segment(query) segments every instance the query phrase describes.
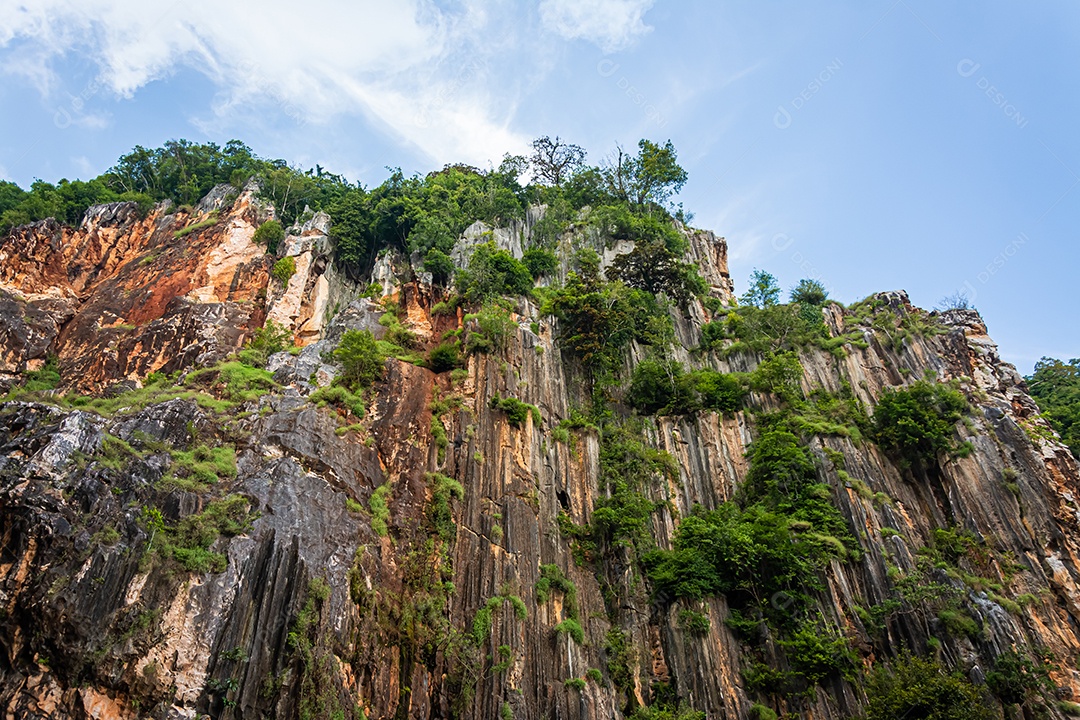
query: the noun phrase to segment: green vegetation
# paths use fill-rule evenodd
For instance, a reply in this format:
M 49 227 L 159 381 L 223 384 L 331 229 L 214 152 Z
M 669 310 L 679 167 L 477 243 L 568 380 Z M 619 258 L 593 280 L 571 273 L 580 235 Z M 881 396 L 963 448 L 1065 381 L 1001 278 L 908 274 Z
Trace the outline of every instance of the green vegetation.
M 812 279 L 802 279 L 792 291 L 790 295 L 790 302 L 814 306 L 823 306 L 828 298 L 828 294 L 823 284 L 819 281 Z
M 575 585 L 562 571 L 556 564 L 542 564 L 540 568 L 540 576 L 535 585 L 536 601 L 539 606 L 547 602 L 552 592 L 563 593 L 563 606 L 569 618 L 578 619 L 577 590 Z
M 464 499 L 464 490 L 460 482 L 447 476 L 437 473 L 430 473 L 427 478 L 432 489 L 432 499 L 427 511 L 427 518 L 435 535 L 450 547 L 455 540 L 457 529 L 453 519 L 451 504 L 451 500 L 455 498 L 459 500 Z
M 741 409 L 749 384 L 747 378 L 704 369 L 686 373 L 678 362 L 671 361 L 644 360 L 634 368 L 626 398 L 627 403 L 643 414 L 680 415 L 706 410 L 730 414 Z
M 558 260 L 555 254 L 549 250 L 539 247 L 534 247 L 525 251 L 522 258 L 522 263 L 527 269 L 535 281 L 554 272 L 558 266 Z
M 824 321 L 821 306 L 804 302 L 794 302 L 787 304 L 757 300 L 761 305 L 748 305 L 731 308 L 719 308 L 715 318 L 702 327 L 701 349 L 716 351 L 724 357 L 739 352 L 774 353 L 799 349 L 805 347 L 815 347 L 832 352 L 838 356 L 843 356 L 843 345 L 848 344 L 858 347 L 867 347 L 861 332 L 854 331 L 833 338 Z
M 584 631 L 579 622 L 572 618 L 567 618 L 557 624 L 554 629 L 556 634 L 566 634 L 573 639 L 576 644 L 580 645 L 584 644 Z
M 511 316 L 511 309 L 504 301 L 497 299 L 489 299 L 475 312 L 465 316 L 467 334 L 465 342 L 465 352 L 470 353 L 490 353 L 504 350 L 517 327 Z
M 296 270 L 295 258 L 292 256 L 286 256 L 276 261 L 272 268 L 270 273 L 272 277 L 278 281 L 283 287 L 287 285 L 291 277 L 295 274 Z
M 907 388 L 898 390 L 886 389 L 873 413 L 873 439 L 906 468 L 926 469 L 934 463 L 939 454 L 962 450 L 953 440 L 956 424 L 968 411 L 968 403 L 962 394 L 951 385 L 919 380 Z
M 632 251 L 616 256 L 605 274 L 609 280 L 622 282 L 629 287 L 645 291 L 654 295 L 663 294 L 684 307 L 692 297 L 704 294 L 707 288 L 694 266 L 679 259 L 685 242 L 681 235 L 671 230 L 668 242 L 663 239 L 646 239 L 639 236 Z
M 623 349 L 633 340 L 648 344 L 666 345 L 674 336 L 668 309 L 653 295 L 643 290 L 631 288 L 622 283 L 602 280 L 599 270 L 599 257 L 593 251 L 580 251 L 576 258 L 576 268 L 570 272 L 563 287 L 553 289 L 544 301 L 542 310 L 560 319 L 560 346 L 577 358 L 588 377 L 595 381 L 611 375 L 619 365 Z
M 662 478 L 678 476 L 678 469 L 674 460 L 668 453 L 648 447 L 641 440 L 641 424 L 629 422 L 620 425 L 609 423 L 603 429 L 601 434 L 599 490 L 604 494 L 596 500 L 591 524 L 580 526 L 573 524 L 566 515 L 559 515 L 560 532 L 571 541 L 575 558 L 580 562 L 598 561 L 613 551 L 623 548 L 636 550 L 637 555 L 647 551 L 654 545 L 647 526 L 650 517 L 661 505 L 650 500 L 644 492 Z
M 366 330 L 348 330 L 343 335 L 337 347 L 333 352 L 333 356 L 342 365 L 342 373 L 335 379 L 336 383 L 354 393 L 358 392 L 369 387 L 382 376 L 385 360 L 371 332 Z
M 248 531 L 257 515 L 250 513 L 248 499 L 239 495 L 231 495 L 208 503 L 202 512 L 182 517 L 174 527 L 166 526 L 160 510 L 150 507 L 143 507 L 142 522 L 150 533 L 149 547 L 155 550 L 160 556 L 174 560 L 187 571 L 196 573 L 221 572 L 226 568 L 226 556 L 211 549 L 219 536 L 235 536 Z
M 172 451 L 172 456 L 175 466 L 173 473 L 179 472 L 179 479 L 186 480 L 187 484 L 196 488 L 215 484 L 225 478 L 235 478 L 237 471 L 234 447 L 228 445 L 212 447 L 200 444 L 188 451 Z M 176 478 L 168 478 L 166 482 L 175 482 Z
M 269 318 L 263 327 L 256 329 L 241 351 L 237 352 L 237 358 L 243 363 L 256 368 L 264 368 L 270 355 L 289 349 L 292 342 L 292 332 Z
M 235 403 L 246 402 L 256 400 L 277 387 L 270 372 L 263 369 L 250 366 L 238 361 L 228 361 L 218 365 L 190 373 L 186 382 L 191 384 L 209 386 L 219 391 L 224 398 Z
M 198 222 L 186 226 L 174 232 L 174 237 L 178 239 L 215 225 L 218 221 L 218 211 L 213 211 L 204 219 Z
M 930 720 L 991 720 L 997 717 L 996 709 L 984 700 L 978 688 L 960 674 L 949 674 L 936 661 L 911 657 L 902 657 L 891 664 L 877 668 L 870 676 L 867 686 L 867 707 L 866 720 L 893 720 L 906 717 L 918 717 Z
M 496 296 L 529 294 L 533 287 L 533 277 L 528 268 L 506 251 L 497 248 L 493 241 L 477 246 L 470 257 L 467 268 L 459 272 L 456 281 L 457 290 L 467 303 L 479 303 L 489 298 Z
M 542 419 L 539 409 L 534 405 L 525 403 L 515 398 L 509 397 L 503 398 L 496 394 L 489 400 L 489 407 L 505 412 L 510 425 L 517 427 L 523 426 L 531 413 L 534 426 L 539 427 Z
M 761 308 L 773 306 L 779 302 L 780 288 L 775 277 L 769 273 L 755 268 L 751 276 L 749 289 L 740 297 L 740 302 L 745 305 Z
M 29 191 L 24 191 L 12 182 L 0 181 L 0 234 L 5 234 L 11 228 L 52 217 L 67 225 L 77 225 L 81 220 L 87 208 L 93 205 L 119 201 L 133 201 L 137 203 L 140 214 L 145 215 L 153 204 L 153 199 L 144 193 L 123 190 L 110 184 L 105 176 L 85 181 L 61 179 L 56 185 L 40 180 L 35 180 Z
M 472 626 L 472 641 L 476 646 L 480 646 L 487 642 L 491 635 L 492 630 L 493 614 L 502 610 L 506 603 L 510 603 L 518 620 L 523 621 L 527 618 L 527 607 L 521 599 L 504 589 L 500 594 L 489 599 L 476 613 Z
M 711 622 L 707 615 L 703 613 L 689 609 L 681 609 L 678 614 L 677 619 L 678 626 L 685 631 L 698 636 L 702 636 L 707 635 L 711 627 Z
M 1049 675 L 1052 666 L 1048 662 L 1038 665 L 1029 658 L 1009 650 L 995 658 L 993 667 L 986 675 L 987 687 L 1005 704 L 1023 704 L 1038 706 L 1054 691 L 1055 686 Z
M 1069 446 L 1074 456 L 1080 457 L 1080 359 L 1072 359 L 1067 363 L 1045 356 L 1036 364 L 1034 374 L 1026 378 L 1031 394 L 1043 412 L 1042 416 L 1048 421 L 1061 437 L 1062 442 Z
M 461 366 L 462 360 L 460 349 L 460 342 L 445 342 L 432 349 L 428 354 L 427 365 L 429 369 L 436 373 L 441 373 L 450 371 Z
M 253 234 L 253 242 L 266 246 L 268 254 L 276 254 L 279 244 L 285 237 L 285 232 L 280 222 L 276 220 L 268 220 L 260 225 Z
M 180 384 L 174 381 L 178 372 L 167 378 L 160 373 L 151 373 L 145 380 L 144 387 L 105 397 L 93 398 L 72 393 L 60 395 L 49 392 L 61 381 L 53 359 L 41 370 L 31 374 L 27 385 L 13 389 L 4 399 L 29 398 L 67 408 L 75 408 L 96 412 L 105 416 L 139 411 L 153 404 L 175 399 L 191 400 L 205 410 L 218 414 L 232 410 L 240 403 L 256 399 L 277 387 L 267 371 L 236 361 L 229 361 L 189 373 Z
M 320 407 L 324 407 L 328 404 L 341 408 L 350 412 L 358 419 L 363 419 L 366 413 L 366 402 L 362 394 L 355 394 L 344 387 L 339 385 L 331 385 L 326 387 L 320 388 L 309 395 L 309 400 Z
M 52 390 L 56 388 L 61 382 L 57 358 L 50 355 L 42 367 L 38 370 L 25 373 L 25 379 L 21 389 L 27 392 L 38 392 Z
M 888 299 L 878 294 L 851 305 L 844 317 L 845 327 L 860 330 L 868 325 L 885 347 L 899 351 L 914 337 L 928 337 L 946 332 L 946 328 L 936 319 L 924 311 L 911 307 L 891 307 Z
M 378 537 L 386 537 L 388 533 L 388 522 L 390 519 L 390 513 L 388 501 L 393 489 L 391 482 L 387 482 L 375 489 L 369 501 L 369 506 L 371 514 L 371 527 Z

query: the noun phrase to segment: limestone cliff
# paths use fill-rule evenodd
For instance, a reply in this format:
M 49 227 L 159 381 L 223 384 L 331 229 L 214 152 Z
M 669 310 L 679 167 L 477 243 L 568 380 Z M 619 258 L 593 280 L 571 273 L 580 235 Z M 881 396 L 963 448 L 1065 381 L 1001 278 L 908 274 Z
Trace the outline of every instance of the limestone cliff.
M 295 272 L 284 283 L 269 276 L 274 260 L 252 241 L 255 228 L 274 213 L 249 187 L 234 198 L 219 189 L 193 210 L 158 209 L 142 219 L 128 203 L 93 208 L 76 230 L 47 221 L 16 229 L 0 243 L 0 360 L 8 385 L 56 355 L 62 389 L 0 404 L 0 704 L 7 718 L 178 718 L 331 717 L 610 718 L 650 705 L 689 708 L 718 719 L 750 718 L 754 702 L 794 717 L 829 719 L 859 715 L 866 698 L 861 674 L 823 674 L 815 691 L 763 690 L 746 679 L 756 664 L 790 668 L 788 648 L 769 632 L 754 640 L 736 633 L 723 595 L 694 602 L 656 594 L 629 547 L 585 558 L 572 530 L 589 524 L 602 496 L 603 433 L 577 413 L 591 402 L 582 363 L 565 352 L 559 322 L 529 299 L 514 300 L 511 331 L 500 348 L 469 354 L 461 370 L 440 373 L 391 357 L 360 421 L 309 396 L 337 373 L 329 354 L 349 328 L 388 332 L 387 309 L 424 350 L 476 322 L 463 308 L 445 309 L 445 293 L 393 252 L 379 258 L 371 278 L 383 297 L 371 297 L 334 269 L 326 215 L 293 228 L 279 252 L 294 258 Z M 887 391 L 933 373 L 936 382 L 954 381 L 975 410 L 955 430 L 972 449 L 915 474 L 870 441 L 839 432 L 807 433 L 810 452 L 858 547 L 828 564 L 812 602 L 821 623 L 843 637 L 862 670 L 910 648 L 980 682 L 1006 651 L 1050 661 L 1053 700 L 1080 701 L 1079 473 L 1076 461 L 1045 424 L 1015 368 L 1003 362 L 974 310 L 927 315 L 900 293 L 882 293 L 864 314 L 828 304 L 823 315 L 837 347 L 800 347 L 803 393 L 848 391 L 870 411 Z M 650 542 L 670 548 L 681 517 L 731 501 L 748 475 L 747 449 L 759 428 L 754 411 L 647 418 L 636 439 L 674 459 L 646 488 Z M 756 352 L 697 352 L 704 323 L 733 298 L 724 240 L 708 232 L 680 229 L 712 300 L 671 307 L 676 361 L 727 373 L 752 371 L 763 358 Z M 958 632 L 935 605 L 915 602 L 896 588 L 921 569 L 919 550 L 934 544 L 935 528 L 970 532 L 980 567 L 931 568 L 923 581 L 945 587 L 975 630 Z M 290 331 L 299 350 L 273 355 L 266 366 L 274 381 L 222 365 L 269 318 Z M 491 240 L 521 256 L 535 216 L 516 227 L 469 227 L 455 252 L 460 265 L 478 242 Z M 560 240 L 558 279 L 565 279 L 573 248 L 592 244 L 606 266 L 631 248 L 574 230 Z M 490 402 L 497 395 L 536 407 L 519 421 Z M 648 349 L 634 342 L 623 355 L 624 379 Z M 756 389 L 746 407 L 768 410 L 777 400 Z M 932 331 L 899 334 L 908 317 Z M 1044 712 L 1060 718 L 1066 706 L 1047 700 Z M 614 417 L 631 412 L 613 396 Z

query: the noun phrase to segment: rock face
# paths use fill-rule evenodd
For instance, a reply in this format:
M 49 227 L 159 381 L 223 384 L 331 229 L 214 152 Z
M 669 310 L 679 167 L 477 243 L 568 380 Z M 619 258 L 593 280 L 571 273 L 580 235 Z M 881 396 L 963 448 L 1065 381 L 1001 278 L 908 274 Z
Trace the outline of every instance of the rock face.
M 570 421 L 590 399 L 578 366 L 560 350 L 558 322 L 519 299 L 503 350 L 469 355 L 464 371 L 440 373 L 390 358 L 359 423 L 308 397 L 337 372 L 324 358 L 348 328 L 383 332 L 381 303 L 366 299 L 332 268 L 326 216 L 315 218 L 282 244 L 298 270 L 283 286 L 267 274 L 273 261 L 250 241 L 256 226 L 271 214 L 248 188 L 230 203 L 221 190 L 192 216 L 158 210 L 142 220 L 124 204 L 94 208 L 77 231 L 46 222 L 18 229 L 0 243 L 0 361 L 11 378 L 55 353 L 65 385 L 90 392 L 159 372 L 185 371 L 187 384 L 132 384 L 76 406 L 19 398 L 0 405 L 0 705 L 6 718 L 346 718 L 620 718 L 636 706 L 676 701 L 718 719 L 748 718 L 755 701 L 799 717 L 839 720 L 863 711 L 863 683 L 826 674 L 816 692 L 787 697 L 750 688 L 745 675 L 761 654 L 781 668 L 789 661 L 774 638 L 754 650 L 724 622 L 732 616 L 723 596 L 693 604 L 655 596 L 626 550 L 581 564 L 568 527 L 589 523 L 600 497 L 601 436 L 594 427 Z M 1079 702 L 1080 484 L 1077 463 L 1041 418 L 1015 369 L 1001 361 L 977 312 L 953 311 L 930 318 L 899 293 L 882 293 L 871 316 L 858 319 L 835 304 L 824 311 L 832 336 L 849 335 L 841 353 L 807 346 L 800 351 L 803 391 L 847 389 L 871 410 L 887 390 L 933 372 L 939 380 L 956 380 L 975 410 L 957 432 L 973 449 L 917 478 L 871 443 L 830 433 L 809 440 L 820 473 L 861 551 L 828 567 L 813 601 L 823 621 L 844 636 L 865 668 L 908 647 L 977 679 L 1005 652 L 1052 654 L 1056 699 Z M 752 413 L 650 419 L 639 440 L 670 455 L 676 471 L 649 486 L 651 541 L 668 549 L 681 517 L 731 501 L 747 477 L 746 449 L 758 430 Z M 947 577 L 978 631 L 950 631 L 931 607 L 906 606 L 873 622 L 868 611 L 896 596 L 896 574 L 912 570 L 937 528 L 963 528 L 988 548 L 978 575 L 998 580 L 992 590 Z M 463 313 L 432 313 L 441 291 L 393 270 L 403 264 L 385 256 L 372 273 L 405 324 L 430 346 L 468 323 Z M 214 364 L 237 349 L 267 317 L 292 331 L 302 350 L 269 358 L 275 386 L 245 395 Z M 752 353 L 691 355 L 711 312 L 698 300 L 673 314 L 679 362 L 726 372 L 752 370 L 762 358 Z M 688 255 L 719 302 L 733 298 L 723 239 L 687 230 Z M 493 233 L 473 225 L 457 252 L 490 238 L 519 256 L 536 213 L 521 228 Z M 885 316 L 931 322 L 934 331 L 896 339 L 874 321 Z M 517 424 L 490 399 L 515 397 L 537 408 Z M 536 589 L 553 565 L 564 579 L 545 594 Z M 709 623 L 687 628 L 682 610 L 699 612 Z M 627 352 L 627 367 L 646 355 L 636 344 Z

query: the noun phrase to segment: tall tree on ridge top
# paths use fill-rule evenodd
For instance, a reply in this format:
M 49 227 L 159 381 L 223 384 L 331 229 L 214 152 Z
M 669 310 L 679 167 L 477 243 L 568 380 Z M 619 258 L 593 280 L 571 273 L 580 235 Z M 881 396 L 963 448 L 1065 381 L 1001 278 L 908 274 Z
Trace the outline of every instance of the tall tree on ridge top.
M 687 181 L 687 173 L 677 162 L 677 153 L 670 139 L 663 146 L 646 139 L 638 141 L 639 153 L 632 157 L 620 146 L 616 146 L 616 152 L 601 166 L 601 175 L 610 193 L 627 202 L 641 207 L 649 202 L 664 206 L 673 194 L 677 193 Z
M 580 146 L 562 142 L 558 136 L 553 140 L 546 135 L 532 141 L 533 154 L 529 157 L 528 161 L 538 178 L 551 186 L 559 187 L 563 181 L 583 166 L 586 153 Z

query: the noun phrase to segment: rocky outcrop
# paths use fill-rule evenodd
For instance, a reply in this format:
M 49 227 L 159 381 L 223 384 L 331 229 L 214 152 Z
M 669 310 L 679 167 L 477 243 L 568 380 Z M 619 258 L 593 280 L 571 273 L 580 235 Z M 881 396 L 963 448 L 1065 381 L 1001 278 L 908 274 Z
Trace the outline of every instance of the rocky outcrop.
M 432 314 L 443 292 L 411 277 L 388 253 L 372 273 L 387 297 L 362 300 L 330 263 L 327 219 L 318 216 L 287 237 L 281 252 L 294 258 L 297 271 L 282 288 L 250 236 L 267 213 L 248 190 L 229 205 L 222 192 L 192 217 L 154 213 L 141 221 L 121 207 L 99 210 L 77 231 L 38 223 L 6 239 L 0 261 L 7 312 L 0 331 L 7 373 L 55 352 L 66 382 L 89 391 L 127 380 L 102 400 L 55 405 L 23 399 L 0 405 L 0 706 L 9 718 L 498 717 L 618 718 L 634 706 L 676 700 L 713 718 L 747 718 L 755 701 L 798 717 L 837 720 L 862 712 L 863 684 L 828 675 L 815 693 L 765 696 L 748 686 L 746 672 L 758 658 L 782 668 L 790 661 L 774 636 L 754 645 L 730 629 L 731 610 L 722 596 L 695 603 L 654 595 L 627 547 L 586 564 L 569 528 L 588 523 L 607 490 L 598 483 L 604 439 L 575 414 L 591 397 L 579 365 L 560 349 L 558 323 L 527 299 L 516 300 L 504 349 L 469 355 L 463 369 L 440 373 L 390 358 L 361 419 L 311 396 L 338 372 L 328 355 L 349 328 L 386 333 L 379 319 L 389 306 L 427 349 L 471 323 L 462 312 Z M 886 392 L 932 372 L 937 381 L 955 381 L 975 410 L 956 431 L 973 449 L 922 474 L 907 472 L 869 440 L 839 433 L 819 433 L 808 440 L 820 475 L 858 544 L 858 552 L 832 562 L 812 598 L 821 622 L 846 638 L 863 668 L 908 647 L 979 679 L 1006 650 L 1053 655 L 1056 698 L 1080 702 L 1080 631 L 1079 467 L 1042 419 L 1015 369 L 1002 362 L 977 312 L 956 311 L 930 316 L 896 292 L 880 294 L 869 316 L 831 305 L 823 313 L 832 335 L 850 340 L 840 351 L 808 346 L 799 350 L 803 392 L 847 390 L 870 410 Z M 760 429 L 753 413 L 649 418 L 636 439 L 671 456 L 673 472 L 654 476 L 648 488 L 650 542 L 669 549 L 681 518 L 735 498 L 748 473 L 746 449 Z M 933 609 L 912 605 L 874 620 L 869 611 L 895 598 L 898 573 L 911 572 L 940 527 L 970 531 L 985 554 L 978 573 L 994 585 L 976 586 L 941 573 L 978 629 L 969 634 L 950 631 Z M 268 318 L 292 330 L 302 349 L 269 358 L 274 386 L 245 395 L 212 367 Z M 697 301 L 671 311 L 681 363 L 728 372 L 754 370 L 760 355 L 692 353 L 712 312 Z M 707 232 L 685 230 L 689 255 L 719 301 L 733 297 L 724 241 Z M 488 239 L 519 255 L 535 215 L 515 233 L 470 227 L 458 250 Z M 537 408 L 519 423 L 489 401 L 510 396 Z M 545 596 L 536 589 L 553 565 L 564 582 Z M 902 336 L 885 333 L 882 317 L 923 329 Z M 68 270 L 69 244 L 90 249 L 80 269 Z M 151 371 L 176 371 L 184 378 L 139 386 Z M 691 629 L 681 620 L 688 609 L 709 621 Z M 647 355 L 636 344 L 627 352 L 627 368 Z

